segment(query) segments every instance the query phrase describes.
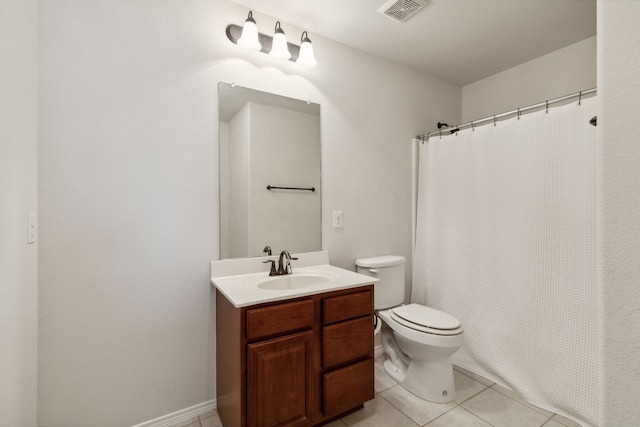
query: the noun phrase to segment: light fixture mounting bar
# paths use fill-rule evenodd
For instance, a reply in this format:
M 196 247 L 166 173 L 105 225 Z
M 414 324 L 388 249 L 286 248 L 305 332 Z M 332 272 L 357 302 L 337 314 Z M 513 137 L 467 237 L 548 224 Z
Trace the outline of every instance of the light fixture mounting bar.
M 231 24 L 226 27 L 226 33 L 227 37 L 232 43 L 236 44 L 242 33 L 243 27 L 235 24 Z M 260 43 L 262 47 L 260 51 L 267 54 L 271 51 L 273 40 L 271 36 L 263 34 L 258 31 L 258 38 Z M 288 47 L 291 54 L 291 58 L 289 58 L 289 61 L 296 62 L 299 56 L 300 46 L 287 42 Z

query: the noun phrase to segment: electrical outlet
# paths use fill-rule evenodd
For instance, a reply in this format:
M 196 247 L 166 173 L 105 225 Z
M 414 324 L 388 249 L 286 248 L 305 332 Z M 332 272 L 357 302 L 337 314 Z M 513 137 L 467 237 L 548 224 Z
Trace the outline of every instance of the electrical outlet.
M 333 228 L 343 228 L 344 225 L 343 220 L 343 212 L 341 211 L 334 211 L 333 214 Z

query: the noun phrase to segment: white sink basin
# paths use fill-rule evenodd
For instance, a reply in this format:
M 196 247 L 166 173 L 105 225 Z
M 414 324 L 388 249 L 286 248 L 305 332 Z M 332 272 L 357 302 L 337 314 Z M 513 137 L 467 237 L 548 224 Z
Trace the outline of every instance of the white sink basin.
M 300 273 L 294 273 L 289 275 L 277 276 L 270 276 L 264 278 L 257 283 L 258 288 L 269 290 L 290 290 L 299 289 L 323 285 L 335 279 L 328 274 Z
M 380 280 L 328 264 L 328 253 L 325 251 L 316 253 L 296 254 L 299 260 L 292 262 L 293 274 L 278 276 L 268 276 L 269 266 L 263 262 L 275 259 L 269 256 L 252 258 L 212 261 L 211 282 L 234 306 L 238 308 L 252 305 L 301 297 L 318 293 L 335 291 L 370 284 Z

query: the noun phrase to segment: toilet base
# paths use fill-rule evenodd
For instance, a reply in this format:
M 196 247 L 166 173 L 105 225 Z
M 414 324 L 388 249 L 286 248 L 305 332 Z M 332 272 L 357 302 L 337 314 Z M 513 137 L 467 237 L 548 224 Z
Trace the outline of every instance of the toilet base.
M 384 364 L 385 372 L 400 385 L 411 393 L 425 400 L 437 403 L 446 403 L 452 401 L 456 396 L 452 364 L 450 358 L 447 358 L 434 361 L 420 361 L 412 360 L 406 370 L 398 367 L 391 360 L 387 359 Z

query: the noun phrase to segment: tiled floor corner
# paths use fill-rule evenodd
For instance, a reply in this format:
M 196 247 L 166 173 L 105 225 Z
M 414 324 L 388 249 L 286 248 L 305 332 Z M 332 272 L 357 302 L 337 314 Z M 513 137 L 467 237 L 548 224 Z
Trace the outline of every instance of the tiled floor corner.
M 365 403 L 364 408 L 327 425 L 332 427 L 453 427 L 580 427 L 574 421 L 534 406 L 521 399 L 512 392 L 484 378 L 459 368 L 454 369 L 454 377 L 457 395 L 453 402 L 440 404 L 425 401 L 414 396 L 395 383 L 384 371 L 382 359 L 377 359 L 375 369 L 375 399 Z M 215 410 L 187 423 L 181 427 L 223 427 Z

